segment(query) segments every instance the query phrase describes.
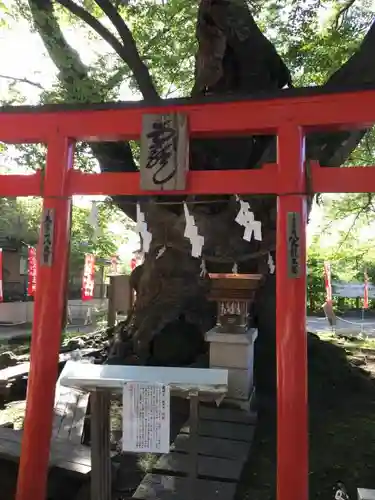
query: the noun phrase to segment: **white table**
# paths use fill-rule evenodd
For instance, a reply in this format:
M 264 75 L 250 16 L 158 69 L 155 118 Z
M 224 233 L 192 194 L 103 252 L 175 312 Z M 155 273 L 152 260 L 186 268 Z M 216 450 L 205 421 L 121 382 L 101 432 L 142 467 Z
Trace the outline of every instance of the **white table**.
M 91 392 L 91 459 L 92 463 L 91 480 L 91 500 L 111 500 L 110 424 L 109 412 L 111 395 L 121 393 L 125 382 L 159 383 L 169 386 L 172 395 L 190 399 L 190 438 L 191 442 L 190 459 L 191 465 L 189 473 L 191 484 L 188 497 L 194 500 L 194 492 L 197 476 L 199 400 L 208 400 L 220 402 L 228 392 L 228 370 L 224 369 L 179 368 L 171 367 L 126 366 L 114 365 L 98 365 L 72 361 L 68 361 L 65 366 L 60 376 L 61 385 Z

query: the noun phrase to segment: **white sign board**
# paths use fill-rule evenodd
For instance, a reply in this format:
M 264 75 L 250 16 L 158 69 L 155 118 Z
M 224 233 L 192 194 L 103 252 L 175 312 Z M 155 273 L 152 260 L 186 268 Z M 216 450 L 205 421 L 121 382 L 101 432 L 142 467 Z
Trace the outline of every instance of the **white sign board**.
M 122 448 L 125 452 L 148 453 L 168 453 L 170 448 L 170 389 L 168 385 L 137 382 L 125 382 L 123 390 L 123 431 Z
M 355 298 L 364 296 L 364 283 L 346 283 L 332 282 L 333 295 L 335 296 L 349 298 Z M 368 294 L 370 299 L 375 299 L 375 286 L 369 283 L 368 288 Z

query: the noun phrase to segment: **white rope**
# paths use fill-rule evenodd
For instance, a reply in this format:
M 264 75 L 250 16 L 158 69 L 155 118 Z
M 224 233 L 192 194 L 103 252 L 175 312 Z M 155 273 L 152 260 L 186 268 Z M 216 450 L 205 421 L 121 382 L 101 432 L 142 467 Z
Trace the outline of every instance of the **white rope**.
M 373 325 L 375 326 L 375 322 L 370 322 L 366 321 L 360 322 L 356 322 L 347 320 L 341 317 L 336 315 L 336 318 L 345 323 L 346 323 L 357 326 L 361 326 L 366 325 L 368 326 Z

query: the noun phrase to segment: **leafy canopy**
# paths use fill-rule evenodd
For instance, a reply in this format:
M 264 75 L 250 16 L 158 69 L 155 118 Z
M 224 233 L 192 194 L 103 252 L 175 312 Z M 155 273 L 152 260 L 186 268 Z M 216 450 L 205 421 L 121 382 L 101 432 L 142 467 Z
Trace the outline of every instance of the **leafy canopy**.
M 93 254 L 102 259 L 109 259 L 113 256 L 117 255 L 119 247 L 127 242 L 127 231 L 132 230 L 127 218 L 117 209 L 106 202 L 98 202 L 97 207 L 97 230 L 89 222 L 90 209 L 73 206 L 72 217 L 70 268 L 71 272 L 82 269 L 85 253 Z M 14 199 L 0 198 L 0 236 L 16 243 L 33 246 L 37 243 L 40 224 L 41 210 L 41 200 L 34 198 L 20 198 Z
M 44 45 L 51 49 L 42 55 L 52 58 L 59 67 L 52 83 L 41 82 L 38 77 L 39 68 L 35 68 L 35 74 L 13 79 L 12 74 L 0 75 L 1 87 L 0 100 L 4 103 L 16 104 L 30 102 L 29 89 L 37 93 L 40 103 L 67 102 L 87 102 L 146 97 L 147 90 L 134 75 L 134 58 L 127 64 L 115 42 L 128 41 L 125 45 L 129 51 L 134 41 L 141 59 L 150 71 L 157 92 L 163 97 L 188 95 L 194 80 L 195 27 L 198 0 L 139 0 L 119 1 L 79 0 L 43 1 L 53 6 L 53 16 L 47 16 L 35 11 L 40 0 L 2 0 L 0 4 L 0 30 L 6 35 L 5 31 L 26 21 L 26 30 L 38 32 L 35 20 L 48 25 L 48 36 L 43 38 Z M 250 0 L 249 4 L 256 21 L 283 57 L 291 71 L 295 85 L 319 85 L 324 83 L 356 50 L 373 20 L 374 5 L 372 0 Z M 372 245 L 365 243 L 358 244 L 359 232 L 373 223 L 374 208 L 371 195 L 347 195 L 332 201 L 323 196 L 327 220 L 347 220 L 350 229 L 338 230 L 339 239 L 329 248 L 321 249 L 319 236 L 315 239 L 310 251 L 310 262 L 330 258 L 340 262 L 338 276 L 354 277 L 357 267 L 353 263 L 362 262 L 358 267 L 370 266 L 372 255 Z M 375 164 L 374 152 L 375 134 L 372 130 L 347 160 L 347 166 Z M 42 146 L 25 145 L 18 147 L 18 163 L 25 167 L 43 166 L 45 152 Z M 78 144 L 76 158 L 78 168 L 90 170 L 96 167 L 96 162 L 86 144 Z M 76 217 L 74 252 L 78 252 L 88 235 L 84 214 L 78 211 Z M 69 78 L 72 69 L 77 73 L 87 71 L 87 78 Z M 125 28 L 119 33 L 117 15 L 125 22 Z M 109 35 L 96 29 L 99 21 L 108 31 Z M 108 254 L 110 248 L 103 242 L 104 253 Z

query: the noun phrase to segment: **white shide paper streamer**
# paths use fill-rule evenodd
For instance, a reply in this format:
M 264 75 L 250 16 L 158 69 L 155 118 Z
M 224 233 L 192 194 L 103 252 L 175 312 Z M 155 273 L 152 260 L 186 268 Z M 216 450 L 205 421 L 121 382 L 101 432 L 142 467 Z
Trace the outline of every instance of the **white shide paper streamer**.
M 235 220 L 237 223 L 245 228 L 243 239 L 250 242 L 253 236 L 256 241 L 262 241 L 261 222 L 255 220 L 254 213 L 250 209 L 250 204 L 242 200 L 236 195 L 236 199 L 240 204 L 240 209 Z
M 147 224 L 146 222 L 144 213 L 141 210 L 140 205 L 141 204 L 137 203 L 137 219 L 136 230 L 140 235 L 142 239 L 143 247 L 143 251 L 144 253 L 148 253 L 150 248 L 150 246 L 152 239 L 152 235 L 148 230 Z
M 186 203 L 184 201 L 184 211 L 186 223 L 184 236 L 190 240 L 192 247 L 192 256 L 196 258 L 201 257 L 202 251 L 204 244 L 204 237 L 198 234 L 198 229 L 195 223 L 194 216 L 190 214 Z

